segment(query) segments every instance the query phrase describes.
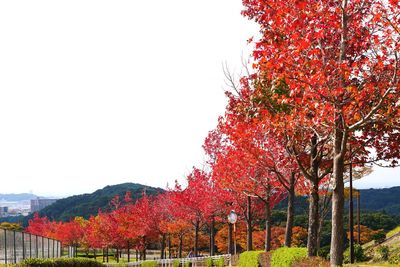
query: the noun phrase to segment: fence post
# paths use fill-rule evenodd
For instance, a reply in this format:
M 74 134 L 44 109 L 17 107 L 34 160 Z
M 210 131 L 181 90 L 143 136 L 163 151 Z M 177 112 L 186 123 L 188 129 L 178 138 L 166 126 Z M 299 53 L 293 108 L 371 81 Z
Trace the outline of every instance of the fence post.
M 29 235 L 29 258 L 32 258 L 32 240 L 30 232 Z
M 50 257 L 50 240 L 51 239 L 47 238 L 47 247 L 48 253 L 47 254 L 49 259 Z
M 8 230 L 4 229 L 4 240 L 5 256 L 5 263 L 7 266 L 7 231 Z
M 24 260 L 25 258 L 25 237 L 24 232 L 20 233 L 22 234 L 22 254 Z
M 13 242 L 14 256 L 14 261 L 15 265 L 17 260 L 16 259 L 16 232 L 17 231 L 13 230 Z
M 39 258 L 38 241 L 38 237 L 39 236 L 35 235 L 36 244 L 35 248 L 36 252 L 36 258 Z
M 44 258 L 44 238 L 45 237 L 41 236 L 42 242 L 41 241 L 42 249 L 42 258 Z

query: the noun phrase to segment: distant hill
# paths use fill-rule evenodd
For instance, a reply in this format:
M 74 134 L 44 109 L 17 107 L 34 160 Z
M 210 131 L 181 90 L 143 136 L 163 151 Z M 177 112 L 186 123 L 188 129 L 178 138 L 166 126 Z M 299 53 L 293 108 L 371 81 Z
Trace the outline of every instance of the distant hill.
M 361 190 L 361 209 L 363 210 L 384 211 L 390 214 L 396 215 L 400 215 L 400 186 L 395 187 L 380 189 L 367 189 Z
M 39 197 L 33 194 L 27 193 L 21 193 L 19 194 L 0 194 L 0 201 L 3 200 L 3 201 L 14 202 L 27 201 L 33 199 L 37 199 L 35 198 Z
M 107 186 L 94 192 L 95 193 L 87 194 L 77 195 L 61 199 L 43 209 L 38 213 L 42 216 L 46 216 L 53 220 L 60 220 L 65 221 L 76 216 L 81 216 L 88 219 L 92 215 L 96 215 L 99 209 L 106 210 L 110 209 L 109 202 L 118 194 L 122 199 L 129 190 L 132 194 L 132 198 L 137 199 L 141 197 L 145 188 L 146 190 L 146 194 L 150 195 L 154 195 L 164 191 L 162 188 L 156 188 L 134 183 L 124 183 L 116 185 Z M 27 219 L 27 220 L 33 216 L 31 214 Z
M 400 186 L 396 187 L 379 189 L 360 189 L 361 201 L 361 210 L 366 211 L 383 211 L 389 214 L 394 215 L 400 216 Z M 303 214 L 308 212 L 308 202 L 307 197 L 301 196 L 297 196 L 295 199 L 295 208 L 296 214 Z M 276 209 L 285 209 L 287 204 L 287 200 L 286 199 L 280 203 L 276 207 Z M 348 208 L 348 203 L 346 201 L 345 208 Z M 356 200 L 354 200 L 354 205 L 356 205 Z

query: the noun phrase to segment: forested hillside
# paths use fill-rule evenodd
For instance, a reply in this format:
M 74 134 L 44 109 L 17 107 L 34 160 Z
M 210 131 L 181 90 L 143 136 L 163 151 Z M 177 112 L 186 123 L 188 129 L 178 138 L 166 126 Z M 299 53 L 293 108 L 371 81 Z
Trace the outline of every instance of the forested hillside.
M 46 216 L 53 220 L 60 220 L 65 221 L 76 216 L 81 216 L 88 219 L 92 215 L 96 215 L 99 209 L 105 210 L 105 211 L 110 209 L 110 202 L 117 194 L 123 199 L 124 196 L 128 191 L 132 193 L 132 198 L 137 199 L 141 197 L 144 190 L 146 190 L 146 194 L 151 195 L 157 194 L 164 191 L 160 188 L 156 188 L 134 183 L 124 183 L 116 185 L 107 186 L 90 194 L 86 194 L 73 196 L 59 200 L 53 204 L 45 208 L 38 213 L 42 216 Z
M 371 189 L 361 190 L 361 210 L 365 210 L 384 211 L 390 214 L 396 215 L 400 215 L 400 187 L 391 187 L 393 188 L 377 189 Z
M 361 211 L 379 211 L 388 213 L 388 214 L 400 216 L 400 187 L 391 187 L 393 188 L 373 189 L 363 189 L 359 190 L 361 197 Z M 296 214 L 302 214 L 308 212 L 308 202 L 307 197 L 301 196 L 297 196 L 295 199 L 295 210 Z M 285 209 L 288 201 L 284 200 L 277 205 L 276 209 Z M 347 201 L 345 207 L 347 209 Z M 355 205 L 356 205 L 356 200 L 354 201 Z

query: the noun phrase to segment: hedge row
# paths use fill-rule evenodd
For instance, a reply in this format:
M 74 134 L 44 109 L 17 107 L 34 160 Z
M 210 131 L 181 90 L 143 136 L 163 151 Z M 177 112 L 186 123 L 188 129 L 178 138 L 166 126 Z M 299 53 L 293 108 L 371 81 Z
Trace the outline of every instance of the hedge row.
M 245 252 L 240 255 L 239 262 L 239 267 L 256 267 L 260 266 L 277 267 L 294 267 L 294 262 L 300 259 L 307 257 L 307 248 L 288 248 L 284 247 L 270 252 L 270 255 L 268 255 L 268 259 L 262 259 L 265 253 L 262 251 L 253 251 Z
M 259 266 L 259 256 L 265 251 L 248 251 L 240 254 L 239 261 L 239 267 L 255 267 Z
M 291 248 L 283 247 L 273 251 L 271 259 L 271 267 L 292 267 L 294 262 L 299 259 L 307 257 L 307 249 L 305 248 Z
M 21 262 L 18 266 L 25 267 L 78 267 L 103 267 L 105 266 L 101 263 L 93 260 L 87 259 L 86 259 L 64 258 L 61 258 L 57 259 L 28 259 Z
M 101 263 L 91 259 L 71 258 L 46 259 L 37 258 L 39 259 L 29 259 L 25 260 L 18 264 L 12 266 L 25 267 L 84 267 L 103 267 L 105 266 Z M 214 260 L 210 259 L 206 262 L 207 266 L 211 266 L 224 267 L 224 258 L 220 258 L 219 260 Z M 141 267 L 157 267 L 158 265 L 157 261 L 146 261 L 141 263 Z M 179 260 L 173 261 L 173 266 L 176 267 L 181 266 Z M 188 262 L 183 263 L 183 267 L 190 267 L 192 263 Z M 119 266 L 126 266 L 124 263 Z M 6 266 L 11 266 L 10 264 Z

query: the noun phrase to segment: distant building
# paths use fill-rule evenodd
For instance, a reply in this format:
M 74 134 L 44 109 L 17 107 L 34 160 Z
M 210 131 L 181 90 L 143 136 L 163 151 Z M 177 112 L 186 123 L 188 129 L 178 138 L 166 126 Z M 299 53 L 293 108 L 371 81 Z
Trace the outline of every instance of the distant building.
M 30 200 L 31 208 L 31 213 L 39 211 L 44 208 L 52 204 L 58 200 L 59 199 L 48 199 L 36 198 L 38 199 L 34 199 Z
M 0 217 L 4 217 L 8 216 L 8 207 L 0 207 Z

